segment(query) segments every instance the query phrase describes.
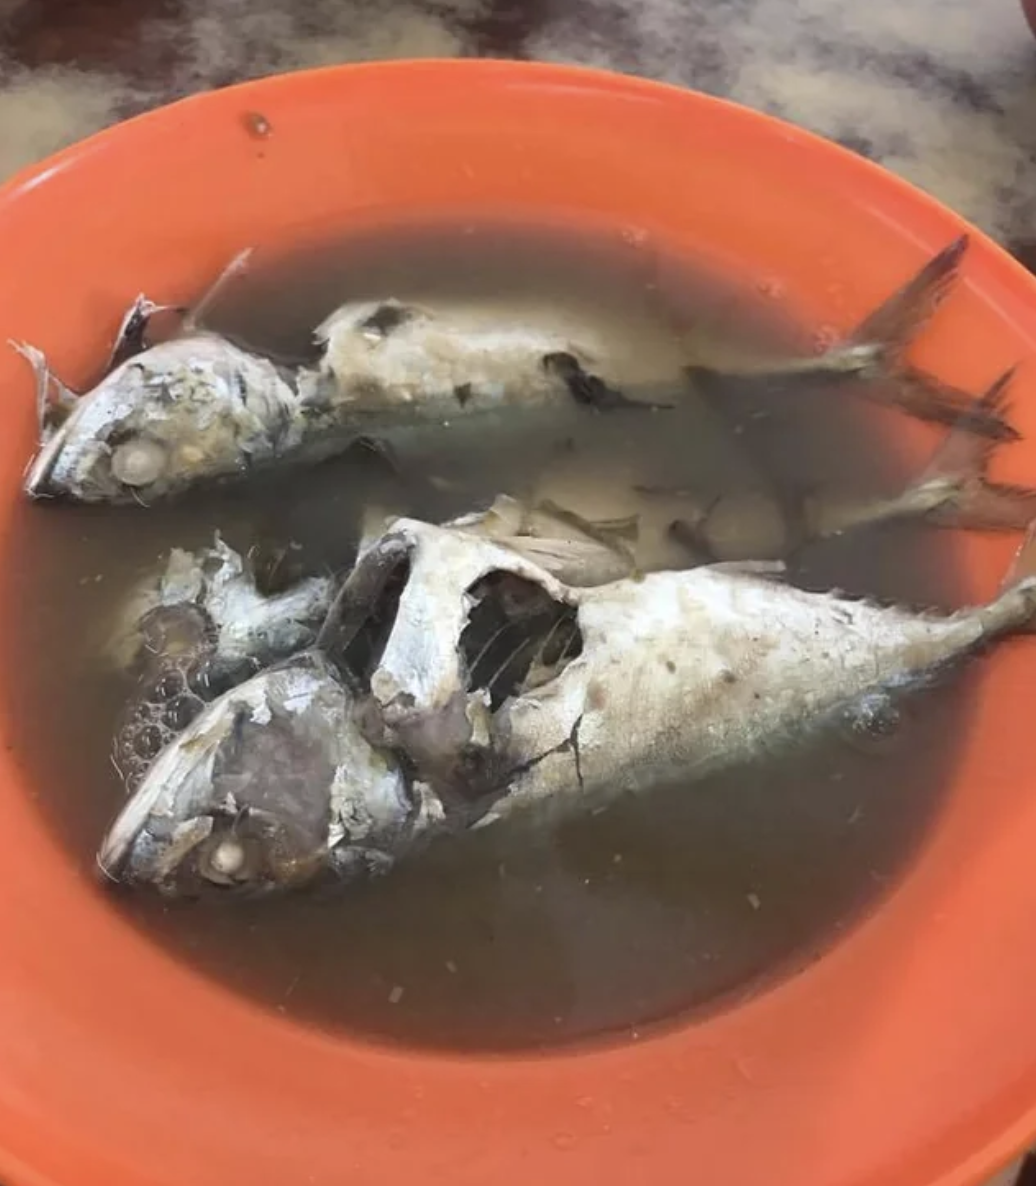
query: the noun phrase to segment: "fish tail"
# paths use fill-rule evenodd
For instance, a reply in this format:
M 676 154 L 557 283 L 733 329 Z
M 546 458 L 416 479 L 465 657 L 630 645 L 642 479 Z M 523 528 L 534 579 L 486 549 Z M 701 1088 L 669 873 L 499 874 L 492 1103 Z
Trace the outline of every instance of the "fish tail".
M 1008 411 L 1008 391 L 1014 375 L 1013 367 L 997 378 L 987 391 L 962 411 L 952 429 L 919 478 L 908 488 L 903 497 L 905 507 L 914 513 L 924 515 L 942 526 L 985 532 L 1025 531 L 1036 518 L 1036 489 L 994 482 L 988 478 L 989 465 L 1001 439 L 975 432 L 975 423 L 983 424 L 991 417 L 1002 417 Z
M 1018 435 L 995 407 L 974 408 L 972 395 L 904 361 L 905 353 L 955 286 L 969 241 L 964 234 L 945 247 L 858 326 L 843 345 L 831 352 L 832 357 L 860 358 L 866 365 L 860 368 L 861 377 L 874 380 L 866 394 L 876 402 L 894 406 L 919 420 L 956 427 L 970 408 L 970 418 L 963 424 L 968 432 L 994 440 L 1016 440 Z
M 969 243 L 968 235 L 961 235 L 926 263 L 915 275 L 862 321 L 848 339 L 847 348 L 871 346 L 880 349 L 885 356 L 901 356 L 928 322 L 957 282 L 961 264 Z
M 971 434 L 994 440 L 1014 440 L 1019 435 L 996 409 L 973 409 L 973 395 L 905 362 L 906 352 L 956 284 L 969 241 L 963 234 L 945 247 L 865 319 L 847 337 L 818 356 L 775 363 L 757 362 L 727 370 L 702 366 L 687 367 L 688 378 L 702 391 L 714 390 L 732 379 L 773 385 L 793 380 L 796 385 L 853 382 L 864 384 L 861 394 L 877 403 L 896 408 L 920 420 L 955 427 L 971 408 L 965 427 Z
M 971 435 L 997 442 L 1017 440 L 1021 435 L 995 408 L 974 409 L 972 395 L 918 368 L 905 365 L 890 366 L 886 361 L 885 370 L 865 393 L 872 401 L 897 408 L 917 419 L 940 425 L 962 427 Z

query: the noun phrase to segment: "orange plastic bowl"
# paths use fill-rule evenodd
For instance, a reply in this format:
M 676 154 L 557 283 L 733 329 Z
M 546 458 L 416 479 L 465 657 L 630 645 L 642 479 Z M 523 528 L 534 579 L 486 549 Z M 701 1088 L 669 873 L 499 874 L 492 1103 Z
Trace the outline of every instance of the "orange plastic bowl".
M 988 1175 L 1036 1134 L 1036 790 L 1031 745 L 1036 646 L 1020 642 L 992 658 L 952 793 L 915 864 L 872 915 L 810 969 L 719 1015 L 637 1043 L 509 1060 L 412 1053 L 333 1038 L 268 1014 L 179 964 L 127 924 L 99 891 L 76 876 L 40 818 L 10 743 L 0 751 L 0 1176 L 6 1186 L 326 1186 L 425 1183 L 564 1186 L 706 1183 L 710 1186 L 966 1186 Z M 14 180 L 0 196 L 0 336 L 46 343 L 59 373 L 74 380 L 98 364 L 99 344 L 140 289 L 173 301 L 194 295 L 242 246 L 290 243 L 370 221 L 411 220 L 456 209 L 613 223 L 712 259 L 739 276 L 778 282 L 799 315 L 846 328 L 963 227 L 952 213 L 863 160 L 785 124 L 697 94 L 584 70 L 499 63 L 374 64 L 284 77 L 191 99 L 95 137 Z M 1036 355 L 1036 283 L 990 242 L 976 233 L 963 284 L 926 335 L 917 358 L 975 390 L 1006 366 Z M 0 351 L 6 429 L 0 437 L 0 539 L 6 540 L 34 430 L 32 382 L 12 351 Z M 1029 439 L 998 460 L 1002 479 L 1036 479 L 1036 366 L 1018 376 L 1017 422 Z M 976 597 L 994 590 L 1012 544 L 961 541 Z M 901 420 L 897 448 L 926 449 L 932 435 Z

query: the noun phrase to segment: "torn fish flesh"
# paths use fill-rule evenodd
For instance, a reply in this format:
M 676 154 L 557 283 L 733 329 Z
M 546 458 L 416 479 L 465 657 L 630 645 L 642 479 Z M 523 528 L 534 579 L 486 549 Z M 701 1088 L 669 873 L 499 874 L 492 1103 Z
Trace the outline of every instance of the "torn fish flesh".
M 1031 628 L 1036 608 L 1036 535 L 1030 532 L 997 599 L 944 617 L 807 592 L 775 580 L 772 564 L 714 565 L 577 589 L 511 549 L 466 531 L 401 519 L 366 550 L 340 593 L 316 647 L 266 671 L 210 704 L 159 757 L 106 836 L 97 857 L 100 869 L 112 880 L 190 897 L 211 888 L 262 893 L 384 872 L 434 838 L 511 819 L 597 809 L 617 796 L 681 780 L 689 785 L 707 773 L 795 742 L 826 722 L 883 719 L 881 709 L 995 639 Z
M 972 402 L 973 396 L 906 361 L 905 352 L 959 280 L 960 269 L 968 247 L 968 237 L 964 234 L 949 244 L 842 340 L 816 356 L 787 359 L 728 359 L 712 365 L 694 365 L 688 370 L 698 389 L 721 391 L 733 384 L 761 386 L 766 388 L 813 383 L 823 386 L 849 381 L 864 398 L 899 409 L 919 419 L 947 425 L 957 424 Z M 1018 432 L 992 407 L 969 420 L 972 432 L 998 440 L 1018 439 Z
M 77 396 L 51 373 L 44 355 L 31 345 L 18 346 L 36 373 L 41 443 L 24 485 L 31 497 L 107 503 L 150 503 L 214 481 L 243 478 L 271 466 L 314 463 L 340 454 L 361 438 L 387 438 L 453 422 L 501 417 L 508 422 L 521 412 L 577 415 L 580 409 L 649 409 L 663 404 L 622 394 L 631 371 L 607 336 L 582 323 L 566 325 L 560 314 L 444 303 L 432 310 L 392 300 L 350 303 L 336 310 L 315 332 L 320 359 L 315 366 L 285 366 L 197 328 L 194 315 L 184 335 L 138 351 L 153 304 L 140 297 L 125 317 L 112 357 L 119 362 L 92 390 Z M 677 365 L 660 383 L 671 394 L 687 384 Z
M 162 570 L 142 580 L 120 607 L 106 652 L 115 668 L 135 678 L 135 684 L 117 724 L 113 745 L 113 762 L 129 790 L 134 788 L 158 753 L 191 722 L 205 704 L 269 664 L 311 646 L 334 598 L 336 583 L 329 577 L 309 577 L 274 595 L 259 592 L 249 562 L 217 536 L 212 546 L 193 553 L 173 548 Z

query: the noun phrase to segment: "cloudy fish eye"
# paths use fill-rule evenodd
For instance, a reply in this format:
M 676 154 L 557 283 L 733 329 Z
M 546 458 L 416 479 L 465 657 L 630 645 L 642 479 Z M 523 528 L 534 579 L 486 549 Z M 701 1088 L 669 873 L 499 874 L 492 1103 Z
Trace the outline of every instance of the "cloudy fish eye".
M 162 476 L 166 468 L 168 457 L 166 448 L 156 441 L 141 437 L 123 442 L 114 449 L 111 459 L 111 471 L 116 480 L 129 487 L 141 487 L 150 485 Z

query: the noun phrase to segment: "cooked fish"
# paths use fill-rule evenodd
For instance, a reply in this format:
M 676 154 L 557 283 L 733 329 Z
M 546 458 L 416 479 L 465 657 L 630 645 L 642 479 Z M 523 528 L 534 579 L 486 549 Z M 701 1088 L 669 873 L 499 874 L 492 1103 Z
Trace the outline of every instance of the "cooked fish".
M 113 761 L 129 790 L 134 788 L 159 752 L 188 725 L 205 704 L 265 666 L 311 645 L 334 597 L 335 585 L 330 577 L 310 577 L 273 596 L 259 592 L 248 561 L 217 536 L 212 547 L 193 553 L 173 548 L 162 570 L 143 579 L 120 606 L 106 652 L 114 667 L 137 678 L 134 689 L 122 711 L 113 741 Z
M 510 548 L 462 530 L 400 519 L 366 548 L 321 633 L 319 646 L 261 674 L 209 705 L 159 757 L 99 848 L 98 865 L 110 879 L 190 896 L 210 888 L 271 891 L 383 872 L 436 836 L 545 811 L 581 811 L 677 779 L 688 781 L 799 739 L 827 721 L 882 719 L 881 707 L 997 638 L 1030 628 L 1036 609 L 1036 534 L 1030 532 L 1001 594 L 988 604 L 941 616 L 801 591 L 776 580 L 773 565 L 717 565 L 576 589 Z
M 815 357 L 785 359 L 729 359 L 714 365 L 696 365 L 688 369 L 697 386 L 714 391 L 732 383 L 776 387 L 784 383 L 829 385 L 850 382 L 864 398 L 895 407 L 923 420 L 949 425 L 956 424 L 972 403 L 974 397 L 928 372 L 911 365 L 905 358 L 906 350 L 956 284 L 969 241 L 964 234 L 943 249 L 844 339 Z M 989 408 L 969 421 L 972 432 L 999 440 L 1017 439 L 1018 434 L 995 409 Z
M 321 357 L 315 366 L 288 366 L 197 328 L 198 310 L 188 318 L 184 335 L 144 349 L 147 319 L 160 308 L 141 296 L 126 314 L 111 359 L 116 364 L 92 390 L 78 396 L 52 374 L 43 353 L 30 345 L 17 346 L 36 371 L 41 446 L 27 473 L 25 489 L 32 498 L 60 497 L 86 502 L 149 504 L 211 481 L 241 478 L 270 465 L 313 463 L 341 453 L 358 439 L 412 433 L 414 429 L 472 419 L 551 411 L 575 416 L 579 409 L 659 408 L 667 402 L 623 395 L 629 370 L 605 380 L 597 367 L 618 367 L 616 352 L 600 332 L 585 324 L 566 324 L 562 314 L 445 304 L 429 311 L 394 300 L 350 303 L 338 309 L 315 330 Z M 659 383 L 671 395 L 686 383 L 677 367 Z

